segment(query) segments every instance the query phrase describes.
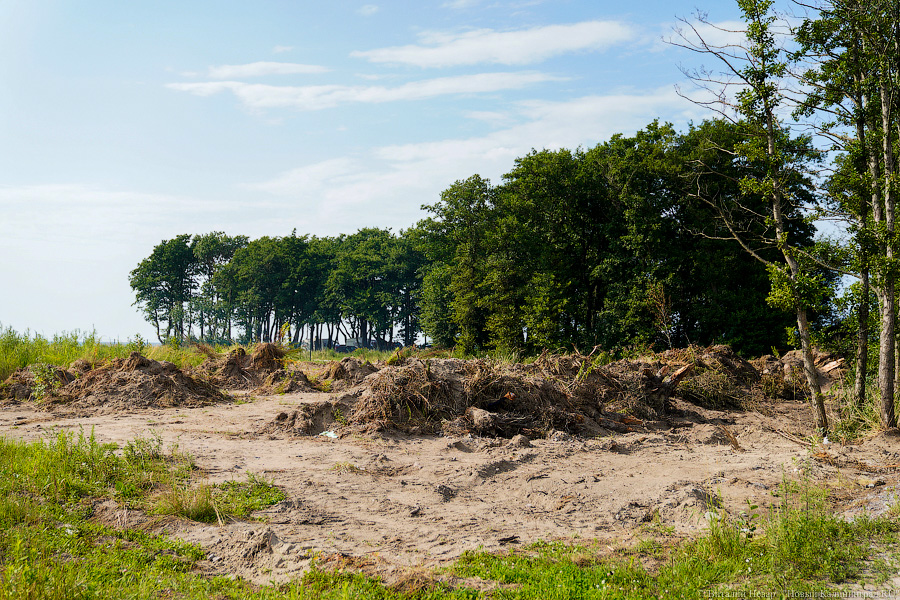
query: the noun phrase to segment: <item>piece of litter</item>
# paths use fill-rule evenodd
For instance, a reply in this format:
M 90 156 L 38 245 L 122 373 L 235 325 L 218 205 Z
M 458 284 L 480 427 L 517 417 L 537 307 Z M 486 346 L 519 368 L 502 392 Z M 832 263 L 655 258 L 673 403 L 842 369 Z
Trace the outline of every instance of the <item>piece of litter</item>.
M 323 436 L 330 438 L 335 439 L 339 438 L 338 437 L 338 435 L 333 431 L 324 431 L 318 435 Z

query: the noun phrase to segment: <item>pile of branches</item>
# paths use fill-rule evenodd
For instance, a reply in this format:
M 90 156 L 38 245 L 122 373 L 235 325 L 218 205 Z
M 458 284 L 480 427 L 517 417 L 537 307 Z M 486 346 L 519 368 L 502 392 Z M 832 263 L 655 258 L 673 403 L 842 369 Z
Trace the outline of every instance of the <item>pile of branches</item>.
M 194 370 L 217 387 L 228 389 L 255 390 L 264 393 L 276 388 L 283 379 L 294 377 L 285 369 L 287 352 L 283 347 L 270 343 L 260 343 L 249 353 L 242 347 L 237 347 L 222 356 L 207 346 L 201 345 L 197 347 L 207 355 L 207 360 Z M 289 383 L 281 387 L 302 387 L 302 381 L 298 380 L 294 384 Z
M 689 367 L 671 374 L 664 366 L 625 362 L 599 365 L 594 357 L 581 355 L 560 356 L 545 354 L 531 365 L 509 364 L 489 360 L 427 359 L 408 358 L 402 365 L 385 367 L 367 378 L 349 415 L 349 426 L 368 432 L 394 428 L 413 433 L 459 433 L 467 431 L 509 437 L 517 434 L 542 435 L 553 429 L 593 435 L 605 429 L 628 429 L 623 419 L 659 418 L 666 412 L 668 399 L 678 382 L 689 371 Z

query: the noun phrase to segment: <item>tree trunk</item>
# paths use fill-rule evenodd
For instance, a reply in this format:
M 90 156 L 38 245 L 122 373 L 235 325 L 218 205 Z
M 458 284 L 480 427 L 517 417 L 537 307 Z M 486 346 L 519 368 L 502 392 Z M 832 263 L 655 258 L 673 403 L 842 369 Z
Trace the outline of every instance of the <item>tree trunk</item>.
M 896 340 L 895 326 L 896 322 L 895 283 L 893 274 L 889 268 L 884 275 L 881 298 L 881 324 L 879 372 L 879 386 L 882 390 L 880 412 L 882 427 L 893 428 L 897 426 L 894 404 L 895 387 L 894 387 Z M 883 78 L 880 86 L 882 126 L 882 162 L 884 215 L 887 237 L 885 245 L 885 258 L 890 264 L 894 253 L 894 199 L 892 181 L 894 174 L 894 161 L 891 134 L 891 93 Z
M 866 399 L 866 390 L 868 374 L 869 330 L 869 296 L 870 292 L 869 273 L 869 249 L 866 245 L 866 236 L 861 234 L 867 231 L 869 215 L 869 204 L 862 197 L 858 218 L 860 245 L 860 276 L 861 300 L 857 310 L 858 327 L 857 332 L 857 338 L 856 371 L 854 385 L 854 397 L 857 408 L 863 409 Z M 866 98 L 865 94 L 858 94 L 855 98 L 857 109 L 856 127 L 858 140 L 863 152 L 863 164 L 857 165 L 857 169 L 862 176 L 867 168 L 872 169 L 867 139 L 865 114 Z M 862 82 L 861 76 L 855 74 L 854 77 L 858 85 Z M 855 72 L 859 73 L 858 66 Z
M 804 361 L 804 371 L 810 391 L 812 405 L 814 410 L 816 421 L 816 427 L 822 435 L 826 435 L 828 431 L 828 422 L 824 404 L 824 398 L 818 380 L 818 376 L 812 352 L 806 309 L 797 309 L 797 319 L 801 342 L 801 349 Z
M 895 333 L 894 333 L 896 317 L 894 309 L 894 287 L 892 281 L 882 286 L 879 295 L 881 326 L 879 350 L 879 365 L 878 380 L 881 399 L 879 412 L 882 426 L 889 428 L 896 427 L 896 420 L 894 406 Z
M 868 374 L 868 344 L 869 330 L 868 326 L 869 316 L 869 277 L 868 268 L 864 266 L 860 274 L 860 281 L 862 293 L 862 298 L 857 313 L 858 322 L 857 339 L 857 356 L 856 373 L 854 385 L 854 398 L 858 408 L 863 408 L 866 398 L 866 382 Z

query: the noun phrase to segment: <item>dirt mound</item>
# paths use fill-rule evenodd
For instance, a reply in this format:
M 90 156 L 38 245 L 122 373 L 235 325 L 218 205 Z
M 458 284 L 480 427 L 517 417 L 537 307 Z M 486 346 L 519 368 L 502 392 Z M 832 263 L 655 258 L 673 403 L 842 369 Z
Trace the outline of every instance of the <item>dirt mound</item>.
M 283 369 L 286 352 L 282 347 L 272 343 L 262 343 L 257 345 L 250 357 L 250 364 L 251 368 L 259 372 L 271 372 Z
M 320 378 L 324 380 L 331 380 L 330 391 L 337 392 L 345 391 L 359 384 L 368 376 L 376 372 L 380 369 L 367 360 L 362 360 L 355 357 L 346 357 L 339 361 L 330 362 Z
M 244 388 L 253 386 L 255 377 L 249 370 L 250 359 L 243 347 L 239 347 L 227 353 L 223 362 L 215 358 L 208 359 L 201 367 L 212 367 L 210 381 L 216 385 L 222 387 Z
M 250 390 L 258 394 L 272 394 L 313 391 L 313 387 L 302 372 L 287 368 L 285 357 L 287 352 L 283 347 L 269 343 L 260 343 L 249 355 L 243 347 L 238 347 L 223 355 L 208 352 L 204 352 L 209 357 L 194 370 L 214 385 L 221 388 L 230 389 Z
M 259 434 L 289 433 L 299 435 L 306 435 L 317 434 L 330 429 L 333 425 L 342 426 L 347 424 L 346 417 L 351 408 L 349 403 L 340 398 L 336 400 L 300 405 L 294 410 L 281 412 L 271 421 L 258 430 Z
M 4 385 L 4 394 L 13 398 L 45 401 L 49 405 L 58 406 L 62 404 L 72 407 L 107 407 L 117 409 L 155 408 L 175 406 L 195 407 L 229 400 L 226 396 L 210 384 L 187 375 L 172 363 L 149 359 L 133 351 L 129 357 L 111 360 L 88 370 L 79 370 L 83 365 L 73 365 L 73 369 L 69 371 L 47 365 L 34 365 L 16 372 Z
M 172 363 L 149 359 L 133 351 L 127 359 L 116 359 L 89 371 L 79 378 L 59 390 L 58 395 L 73 407 L 104 406 L 126 409 L 176 406 L 196 407 L 225 401 L 229 398 L 210 384 L 187 375 Z
M 292 393 L 306 393 L 319 391 L 312 384 L 307 377 L 302 371 L 281 369 L 269 374 L 261 385 L 254 390 L 255 394 L 268 395 Z
M 604 364 L 594 355 L 553 355 L 546 352 L 531 364 L 508 364 L 486 360 L 404 358 L 380 369 L 351 357 L 330 365 L 324 376 L 340 381 L 354 381 L 352 408 L 346 422 L 353 431 L 370 432 L 392 429 L 413 433 L 473 434 L 509 437 L 520 433 L 531 437 L 545 436 L 552 430 L 591 436 L 611 431 L 628 431 L 648 421 L 668 419 L 673 395 L 705 408 L 760 409 L 766 400 L 796 397 L 784 382 L 785 360 L 762 358 L 757 367 L 738 355 L 729 346 L 719 345 L 706 348 L 693 347 Z M 838 372 L 837 367 L 823 358 L 822 362 Z
M 18 369 L 4 382 L 0 386 L 0 400 L 9 401 L 26 401 L 31 400 L 38 401 L 51 397 L 59 389 L 75 380 L 78 375 L 76 372 L 67 371 L 55 366 L 47 364 L 34 364 L 27 367 Z

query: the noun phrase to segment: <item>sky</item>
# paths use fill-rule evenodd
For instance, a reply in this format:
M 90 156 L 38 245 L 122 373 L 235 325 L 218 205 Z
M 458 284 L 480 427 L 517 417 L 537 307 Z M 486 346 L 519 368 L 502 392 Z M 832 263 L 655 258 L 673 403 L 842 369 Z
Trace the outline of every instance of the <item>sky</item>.
M 619 132 L 629 136 L 657 118 L 681 129 L 712 115 L 677 95 L 675 86 L 691 87 L 679 67 L 702 66 L 703 58 L 664 42 L 682 18 L 691 18 L 701 0 L 631 0 L 438 0 L 434 1 L 178 0 L 1 0 L 0 17 L 0 326 L 47 336 L 76 330 L 94 331 L 108 341 L 156 337 L 135 306 L 127 275 L 164 239 L 214 231 L 258 237 L 303 234 L 330 236 L 370 227 L 406 229 L 427 215 L 420 206 L 434 203 L 451 183 L 479 173 L 497 183 L 531 149 L 593 147 Z M 740 17 L 734 1 L 699 4 L 711 21 L 730 25 Z

